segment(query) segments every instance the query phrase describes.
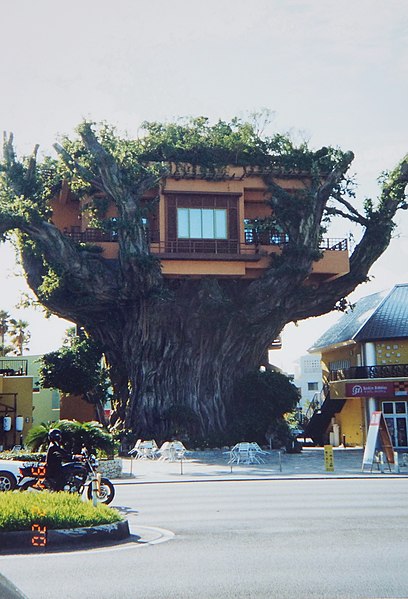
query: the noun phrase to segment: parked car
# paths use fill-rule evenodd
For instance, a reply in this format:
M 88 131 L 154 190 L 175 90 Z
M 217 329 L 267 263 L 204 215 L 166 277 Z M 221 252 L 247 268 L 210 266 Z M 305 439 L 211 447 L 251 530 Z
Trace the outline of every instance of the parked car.
M 12 490 L 16 487 L 18 478 L 20 474 L 19 468 L 28 463 L 26 461 L 8 460 L 0 459 L 0 491 L 7 491 Z

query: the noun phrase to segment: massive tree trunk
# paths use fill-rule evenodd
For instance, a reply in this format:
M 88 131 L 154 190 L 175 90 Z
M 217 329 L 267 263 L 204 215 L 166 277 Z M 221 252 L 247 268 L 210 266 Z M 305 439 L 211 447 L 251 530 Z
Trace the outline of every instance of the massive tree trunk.
M 113 425 L 119 430 L 136 432 L 140 437 L 167 436 L 173 408 L 184 411 L 192 433 L 197 437 L 224 431 L 233 405 L 233 387 L 239 377 L 260 365 L 268 347 L 287 323 L 326 313 L 365 280 L 372 265 L 389 244 L 396 210 L 406 207 L 405 190 L 408 178 L 407 160 L 403 161 L 390 176 L 384 187 L 378 208 L 363 216 L 341 195 L 341 185 L 353 157 L 349 152 L 326 175 L 310 176 L 310 187 L 302 198 L 283 189 L 270 176 L 267 182 L 271 192 L 270 206 L 289 238 L 279 257 L 273 260 L 258 279 L 173 279 L 162 276 L 159 259 L 151 255 L 144 228 L 143 193 L 157 183 L 158 174 L 141 167 L 136 179 L 131 179 L 110 153 L 98 142 L 89 125 L 85 124 L 80 132 L 86 149 L 94 161 L 93 167 L 85 168 L 58 146 L 58 150 L 64 161 L 99 193 L 103 193 L 117 208 L 119 258 L 115 264 L 88 248 L 77 245 L 48 220 L 45 209 L 33 210 L 40 194 L 33 179 L 35 156 L 25 172 L 16 162 L 11 138 L 5 144 L 5 172 L 8 178 L 0 200 L 0 237 L 14 230 L 19 231 L 23 263 L 29 284 L 43 304 L 52 312 L 81 326 L 102 345 L 109 366 L 115 393 Z M 322 221 L 327 213 L 340 216 L 360 225 L 364 232 L 350 259 L 350 272 L 333 280 L 313 284 L 310 278 L 313 264 L 321 255 L 319 249 Z M 337 200 L 339 207 L 328 209 L 328 201 Z M 48 181 L 43 195 L 48 200 Z
M 144 302 L 136 308 L 113 315 L 109 323 L 99 326 L 88 325 L 92 336 L 104 343 L 106 357 L 112 370 L 113 380 L 129 384 L 128 390 L 122 388 L 120 394 L 121 399 L 116 406 L 117 427 L 133 431 L 140 436 L 158 435 L 163 438 L 169 433 L 172 408 L 176 407 L 185 411 L 185 415 L 197 436 L 224 431 L 227 423 L 227 416 L 231 409 L 234 382 L 243 374 L 258 367 L 270 343 L 282 328 L 282 321 L 278 320 L 267 330 L 260 331 L 258 325 L 247 321 L 240 310 L 232 307 L 227 300 L 211 303 L 211 289 L 197 281 L 183 281 L 172 285 L 172 298 L 166 301 Z M 222 285 L 212 282 L 219 292 Z M 124 393 L 128 393 L 128 400 L 123 402 Z M 111 343 L 105 344 L 108 337 Z

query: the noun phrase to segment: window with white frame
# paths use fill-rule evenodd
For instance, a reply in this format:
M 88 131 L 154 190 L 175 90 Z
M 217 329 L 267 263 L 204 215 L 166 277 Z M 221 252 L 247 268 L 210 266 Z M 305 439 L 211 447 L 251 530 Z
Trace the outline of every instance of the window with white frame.
M 177 208 L 177 237 L 180 239 L 227 239 L 227 209 L 197 208 Z

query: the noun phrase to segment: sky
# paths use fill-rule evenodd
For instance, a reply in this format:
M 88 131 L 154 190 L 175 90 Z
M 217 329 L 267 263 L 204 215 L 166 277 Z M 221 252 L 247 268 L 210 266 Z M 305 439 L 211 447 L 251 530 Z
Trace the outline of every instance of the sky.
M 108 0 L 74 0 L 66 4 L 48 0 L 20 0 L 3 7 L 0 64 L 0 125 L 3 131 L 13 132 L 17 153 L 26 154 L 40 143 L 40 154 L 53 154 L 52 144 L 63 134 L 71 135 L 83 119 L 108 122 L 131 136 L 137 136 L 143 121 L 169 121 L 179 117 L 205 115 L 212 121 L 242 117 L 267 107 L 275 115 L 267 132 L 291 132 L 297 140 L 306 139 L 313 148 L 330 145 L 353 151 L 356 157 L 350 172 L 357 175 L 359 203 L 378 194 L 377 178 L 384 170 L 393 168 L 408 151 L 408 123 L 406 105 L 408 94 L 408 3 L 404 0 L 339 0 L 256 0 L 251 3 L 241 0 L 172 1 Z M 14 275 L 16 268 L 12 250 L 0 246 L 0 307 L 31 323 L 30 354 L 56 350 L 69 323 L 56 318 L 45 320 L 41 312 L 14 308 L 21 294 L 27 289 L 23 279 Z M 359 287 L 350 297 L 351 301 L 408 280 L 408 216 L 404 213 L 388 250 L 372 269 L 370 282 Z M 295 362 L 340 315 L 333 314 L 285 327 L 282 350 L 273 354 L 273 363 L 292 373 Z M 345 223 L 340 236 L 347 237 L 350 229 Z

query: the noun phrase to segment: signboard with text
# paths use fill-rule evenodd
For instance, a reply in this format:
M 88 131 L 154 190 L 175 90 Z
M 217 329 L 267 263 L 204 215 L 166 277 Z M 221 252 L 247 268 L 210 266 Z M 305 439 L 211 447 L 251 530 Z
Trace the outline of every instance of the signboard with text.
M 393 382 L 367 382 L 361 383 L 346 383 L 345 388 L 347 398 L 348 397 L 394 397 L 394 386 Z
M 372 467 L 376 449 L 382 449 L 386 456 L 388 463 L 394 463 L 394 451 L 391 439 L 383 413 L 380 411 L 374 411 L 371 416 L 371 419 L 367 436 L 366 446 L 364 451 L 362 469 L 367 465 Z
M 334 463 L 333 446 L 331 445 L 325 445 L 324 448 L 324 452 L 325 470 L 331 472 L 335 471 L 334 470 Z

